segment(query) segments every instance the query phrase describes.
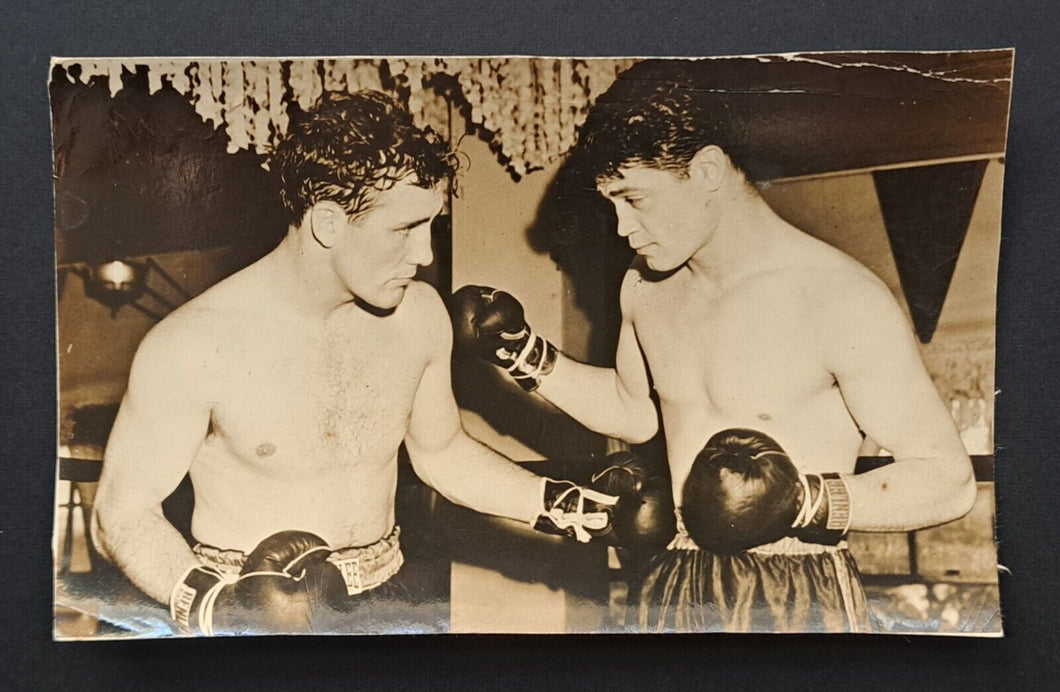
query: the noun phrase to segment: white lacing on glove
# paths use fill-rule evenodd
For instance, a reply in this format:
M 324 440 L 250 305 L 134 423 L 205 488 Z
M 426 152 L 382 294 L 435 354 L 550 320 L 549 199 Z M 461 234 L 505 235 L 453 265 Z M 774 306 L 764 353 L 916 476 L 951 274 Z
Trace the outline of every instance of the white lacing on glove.
M 508 364 L 503 368 L 517 381 L 531 381 L 527 392 L 536 389 L 544 376 L 550 373 L 555 363 L 555 346 L 545 338 L 539 335 L 527 326 L 517 333 L 500 333 L 501 338 L 514 344 L 525 339 L 522 348 L 516 353 L 502 346 L 496 349 L 495 356 L 501 361 Z M 536 363 L 530 361 L 533 355 L 537 356 Z
M 603 532 L 609 527 L 610 517 L 608 511 L 586 511 L 586 500 L 601 506 L 613 506 L 619 501 L 617 497 L 579 486 L 569 482 L 554 481 L 547 478 L 541 478 L 541 490 L 542 506 L 530 522 L 530 527 L 539 528 L 542 518 L 562 532 L 572 533 L 578 542 L 589 542 L 594 532 Z M 568 486 L 549 502 L 547 496 L 546 487 L 550 483 L 563 483 Z
M 238 582 L 243 578 L 242 575 L 224 575 L 224 577 L 208 590 L 201 601 L 199 607 L 199 627 L 206 636 L 214 636 L 213 621 L 213 617 L 214 605 L 222 590 L 227 587 Z

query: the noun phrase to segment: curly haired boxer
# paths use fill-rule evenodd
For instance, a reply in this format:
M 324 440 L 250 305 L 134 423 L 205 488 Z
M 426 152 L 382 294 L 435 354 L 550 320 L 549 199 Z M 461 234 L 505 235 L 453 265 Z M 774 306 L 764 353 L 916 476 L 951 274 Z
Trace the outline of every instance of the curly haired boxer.
M 583 540 L 608 531 L 613 497 L 531 474 L 467 436 L 461 426 L 449 379 L 452 335 L 444 303 L 431 287 L 414 279 L 418 268 L 432 263 L 430 226 L 442 208 L 444 183 L 453 173 L 453 155 L 432 132 L 415 127 L 409 114 L 388 97 L 375 92 L 326 96 L 317 107 L 293 120 L 271 163 L 279 178 L 290 230 L 277 248 L 257 262 L 210 288 L 159 323 L 140 344 L 106 453 L 97 502 L 99 540 L 135 585 L 170 608 L 175 620 L 187 632 L 303 632 L 357 627 L 334 615 L 365 594 L 382 592 L 399 577 L 403 561 L 394 509 L 399 447 L 404 442 L 417 475 L 455 503 Z M 162 515 L 161 503 L 189 472 L 196 496 L 191 531 L 199 544 L 192 548 Z

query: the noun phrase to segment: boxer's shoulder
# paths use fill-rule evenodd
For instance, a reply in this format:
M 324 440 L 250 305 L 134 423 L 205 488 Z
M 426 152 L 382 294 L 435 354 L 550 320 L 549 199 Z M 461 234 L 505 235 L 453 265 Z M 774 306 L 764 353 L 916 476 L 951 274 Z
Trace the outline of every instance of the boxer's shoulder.
M 272 321 L 260 308 L 250 308 L 238 290 L 230 290 L 219 284 L 179 307 L 150 329 L 138 347 L 134 368 L 154 371 L 156 376 L 169 375 L 187 384 L 189 379 L 209 379 L 223 372 L 225 362 L 248 351 L 249 345 L 269 343 L 262 339 Z
M 828 358 L 845 361 L 853 355 L 874 353 L 875 349 L 894 344 L 909 332 L 908 320 L 889 286 L 865 266 L 837 252 L 837 259 L 826 265 L 821 264 L 803 273 L 798 286 L 787 293 L 797 304 L 788 306 L 792 313 L 801 314 L 806 324 L 813 324 L 815 341 Z
M 200 320 L 196 312 L 173 313 L 151 329 L 138 346 L 130 371 L 130 388 L 139 389 L 136 383 L 142 383 L 153 391 L 169 390 L 190 393 L 205 391 L 206 385 L 218 370 L 215 366 L 217 350 L 205 342 L 202 336 L 204 330 L 199 326 Z
M 819 264 L 801 273 L 801 289 L 798 294 L 805 297 L 807 303 L 816 313 L 813 317 L 829 322 L 829 316 L 848 318 L 864 317 L 878 320 L 880 313 L 889 314 L 898 309 L 893 293 L 883 280 L 862 264 L 839 252 L 828 264 Z
M 203 339 L 220 338 L 224 333 L 229 333 L 241 323 L 274 319 L 277 311 L 264 305 L 260 291 L 248 282 L 249 274 L 244 270 L 215 284 L 177 308 L 163 319 L 152 331 L 164 334 L 169 338 L 194 338 Z M 227 329 L 217 330 L 220 324 L 226 325 Z
M 429 284 L 421 281 L 413 281 L 406 287 L 404 297 L 393 315 L 403 324 L 413 328 L 422 327 L 434 328 L 441 322 L 449 323 L 448 313 L 441 297 L 435 288 Z
M 401 304 L 401 308 L 411 308 L 417 310 L 429 310 L 445 312 L 445 307 L 441 297 L 436 289 L 431 284 L 418 280 L 414 280 L 407 286 L 404 299 Z
M 149 330 L 140 345 L 139 353 L 150 354 L 186 350 L 193 354 L 209 332 L 209 326 L 216 313 L 199 302 L 196 298 L 181 306 Z
M 829 244 L 806 234 L 799 234 L 797 242 L 790 247 L 790 251 L 783 252 L 783 267 L 789 270 L 792 275 L 797 275 L 804 286 L 826 292 L 834 291 L 838 287 L 849 286 L 853 290 L 870 290 L 874 287 L 883 285 L 873 272 L 852 256 Z
M 624 317 L 630 319 L 635 315 L 638 306 L 644 301 L 646 297 L 651 295 L 656 284 L 645 279 L 646 266 L 642 258 L 638 256 L 634 260 L 624 275 L 620 290 L 620 308 Z
M 862 300 L 882 293 L 889 295 L 889 289 L 871 270 L 844 252 L 810 236 L 801 233 L 756 265 L 750 265 L 726 291 L 726 298 L 731 301 L 774 305 L 778 310 L 810 319 L 827 318 L 838 306 L 848 303 L 854 307 Z
M 400 321 L 402 333 L 405 337 L 415 339 L 434 348 L 452 344 L 452 328 L 450 318 L 444 302 L 436 289 L 429 284 L 421 281 L 414 281 L 407 287 L 405 295 L 394 316 Z

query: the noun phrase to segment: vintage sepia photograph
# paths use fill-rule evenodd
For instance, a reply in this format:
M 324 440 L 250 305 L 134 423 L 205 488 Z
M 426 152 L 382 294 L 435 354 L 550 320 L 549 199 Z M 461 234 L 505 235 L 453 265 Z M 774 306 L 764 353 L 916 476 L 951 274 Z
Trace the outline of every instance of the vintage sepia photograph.
M 222 636 L 483 633 L 854 633 L 1001 637 L 994 485 L 995 332 L 1002 197 L 1014 52 L 987 51 L 799 53 L 701 58 L 409 57 L 243 58 L 53 58 L 49 77 L 54 161 L 58 428 L 54 528 L 54 639 L 79 640 Z

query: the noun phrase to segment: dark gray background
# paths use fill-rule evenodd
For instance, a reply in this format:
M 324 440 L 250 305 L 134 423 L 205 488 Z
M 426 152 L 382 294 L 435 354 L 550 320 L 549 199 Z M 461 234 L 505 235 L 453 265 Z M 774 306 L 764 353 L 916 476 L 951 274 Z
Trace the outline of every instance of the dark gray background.
M 0 632 L 0 687 L 8 690 L 67 684 L 71 689 L 224 688 L 517 689 L 656 689 L 705 686 L 883 689 L 1051 687 L 1060 671 L 1056 523 L 1058 399 L 1057 355 L 1060 241 L 1058 160 L 1060 90 L 1060 3 L 973 0 L 936 2 L 781 1 L 712 3 L 615 0 L 608 2 L 331 2 L 160 2 L 131 6 L 118 2 L 7 2 L 0 10 L 0 63 L 2 187 L 0 191 L 0 318 L 3 340 L 0 532 L 0 598 L 4 603 Z M 1000 580 L 1007 638 L 1001 641 L 938 638 L 685 635 L 681 636 L 334 638 L 82 643 L 51 643 L 51 533 L 55 440 L 54 284 L 49 122 L 46 85 L 49 56 L 172 55 L 368 55 L 372 54 L 727 55 L 810 50 L 925 50 L 999 48 L 1016 47 L 1016 66 L 1006 172 L 999 291 L 996 436 L 1000 561 L 1013 572 Z

